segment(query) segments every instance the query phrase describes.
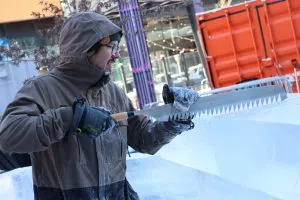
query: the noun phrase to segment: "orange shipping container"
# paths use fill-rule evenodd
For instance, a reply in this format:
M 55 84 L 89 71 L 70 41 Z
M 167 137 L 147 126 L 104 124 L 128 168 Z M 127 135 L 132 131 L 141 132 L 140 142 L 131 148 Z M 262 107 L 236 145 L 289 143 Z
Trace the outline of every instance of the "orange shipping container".
M 300 61 L 299 41 L 300 39 L 300 0 L 256 0 L 226 8 L 202 13 L 196 16 L 198 23 L 199 30 L 206 70 L 213 88 L 223 87 L 255 79 L 290 74 L 294 73 L 294 67 L 299 67 Z

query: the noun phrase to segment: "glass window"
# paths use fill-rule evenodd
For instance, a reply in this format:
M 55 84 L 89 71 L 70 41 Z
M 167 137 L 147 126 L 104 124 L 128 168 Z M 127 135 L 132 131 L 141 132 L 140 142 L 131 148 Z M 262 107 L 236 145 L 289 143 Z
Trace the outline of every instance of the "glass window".
M 199 55 L 196 48 L 194 36 L 189 20 L 187 11 L 183 7 L 183 14 L 178 16 L 152 17 L 144 17 L 143 20 L 149 54 L 152 66 L 153 80 L 158 101 L 161 101 L 161 91 L 164 84 L 166 83 L 171 86 L 190 87 L 198 89 L 201 89 L 203 84 L 207 82 L 206 76 L 203 69 L 203 65 L 201 63 Z M 126 46 L 126 42 L 123 37 L 120 44 L 121 46 L 121 57 L 115 66 L 114 75 L 114 79 L 119 86 L 123 88 L 126 92 L 130 94 L 135 92 L 134 80 L 132 75 L 130 62 Z

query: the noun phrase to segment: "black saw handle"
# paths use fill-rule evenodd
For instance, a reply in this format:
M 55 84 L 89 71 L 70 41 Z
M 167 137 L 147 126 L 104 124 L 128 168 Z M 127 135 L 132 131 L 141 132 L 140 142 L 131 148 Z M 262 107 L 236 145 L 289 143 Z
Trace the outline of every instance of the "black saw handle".
M 165 104 L 173 104 L 175 100 L 173 91 L 172 90 L 166 83 L 163 87 L 162 96 L 163 100 Z

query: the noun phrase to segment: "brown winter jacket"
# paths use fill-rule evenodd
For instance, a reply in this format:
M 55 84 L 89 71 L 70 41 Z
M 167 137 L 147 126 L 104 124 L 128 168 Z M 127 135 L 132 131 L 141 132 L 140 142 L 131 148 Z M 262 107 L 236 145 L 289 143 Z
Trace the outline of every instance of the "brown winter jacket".
M 103 135 L 93 140 L 84 135 L 73 135 L 68 133 L 72 119 L 72 110 L 60 107 L 71 106 L 76 96 L 84 96 L 90 106 L 102 106 L 114 113 L 124 111 L 129 111 L 133 109 L 129 100 L 123 91 L 118 88 L 113 82 L 107 80 L 103 74 L 103 70 L 89 64 L 87 60 L 87 50 L 100 39 L 120 31 L 118 27 L 101 15 L 93 13 L 82 13 L 70 17 L 63 25 L 60 38 L 60 51 L 61 61 L 59 66 L 46 75 L 33 78 L 27 81 L 7 108 L 3 116 L 0 127 L 0 147 L 4 152 L 29 153 L 31 157 L 33 176 L 35 199 L 51 199 L 55 200 L 64 199 L 88 199 L 109 200 L 138 199 L 137 195 L 132 189 L 125 178 L 127 145 L 140 152 L 153 154 L 172 139 L 177 133 L 172 133 L 162 124 L 150 120 L 145 116 L 137 116 L 121 123 L 108 134 Z

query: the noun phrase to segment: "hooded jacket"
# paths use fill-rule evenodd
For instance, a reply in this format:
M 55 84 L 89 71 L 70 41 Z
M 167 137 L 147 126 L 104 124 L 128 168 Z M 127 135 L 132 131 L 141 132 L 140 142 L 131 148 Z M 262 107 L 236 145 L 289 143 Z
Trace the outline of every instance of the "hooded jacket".
M 71 16 L 64 24 L 60 36 L 60 65 L 46 75 L 35 77 L 27 81 L 17 94 L 13 102 L 9 104 L 2 118 L 0 126 L 0 147 L 3 151 L 13 153 L 30 153 L 32 165 L 35 199 L 73 199 L 121 200 L 125 199 L 136 200 L 138 196 L 125 179 L 127 144 L 139 152 L 153 154 L 179 133 L 171 133 L 163 124 L 151 121 L 147 116 L 136 116 L 118 124 L 112 131 L 93 140 L 83 134 L 73 135 L 68 133 L 72 119 L 72 110 L 60 107 L 71 107 L 76 96 L 84 96 L 90 106 L 101 106 L 109 110 L 113 113 L 134 110 L 126 94 L 113 83 L 105 74 L 103 70 L 88 63 L 87 54 L 88 49 L 102 38 L 119 32 L 120 28 L 103 16 L 95 13 L 86 12 Z

